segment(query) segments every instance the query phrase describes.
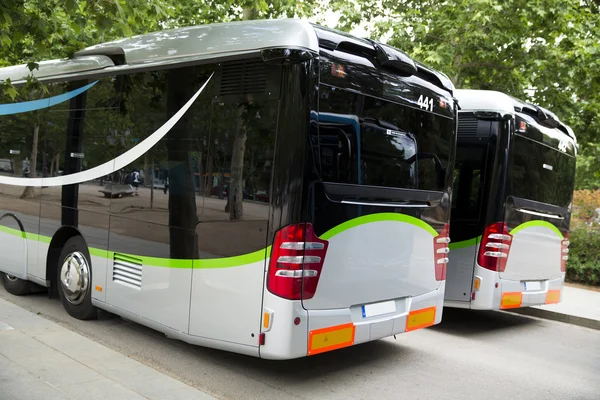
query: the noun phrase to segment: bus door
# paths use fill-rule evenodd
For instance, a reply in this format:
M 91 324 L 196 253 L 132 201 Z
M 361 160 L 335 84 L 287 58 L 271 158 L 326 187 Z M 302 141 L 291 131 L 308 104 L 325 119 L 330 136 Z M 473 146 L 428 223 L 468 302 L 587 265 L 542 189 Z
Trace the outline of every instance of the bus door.
M 492 121 L 479 120 L 472 116 L 463 116 L 459 115 L 459 125 L 453 187 L 453 193 L 450 232 L 451 244 L 447 276 L 445 300 L 470 302 L 472 281 L 478 246 L 485 223 L 487 204 L 487 198 L 491 176 L 491 168 L 493 156 L 490 136 Z

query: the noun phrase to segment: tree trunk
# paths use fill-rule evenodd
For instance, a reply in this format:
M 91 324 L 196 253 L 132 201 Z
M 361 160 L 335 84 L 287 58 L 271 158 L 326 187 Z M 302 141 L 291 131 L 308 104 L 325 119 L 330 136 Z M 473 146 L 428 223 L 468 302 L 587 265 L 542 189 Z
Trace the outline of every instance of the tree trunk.
M 39 124 L 35 123 L 33 131 L 33 141 L 31 154 L 30 169 L 29 178 L 36 178 L 37 166 L 38 145 L 39 133 Z M 35 198 L 35 193 L 34 188 L 28 185 L 24 190 L 20 198 Z
M 453 75 L 451 79 L 453 84 L 457 87 L 459 86 L 459 82 L 461 77 L 462 61 L 462 54 L 458 53 L 454 56 L 453 65 L 456 70 L 456 74 Z
M 49 172 L 49 176 L 52 177 L 53 175 L 54 168 L 55 162 L 55 157 L 54 155 L 51 159 L 51 162 Z
M 198 154 L 198 186 L 199 184 L 198 190 L 199 194 L 203 194 L 204 192 L 204 185 L 205 187 L 204 180 L 204 176 L 203 159 L 202 148 L 201 148 Z
M 240 104 L 237 114 L 237 121 L 231 161 L 230 177 L 228 203 L 229 219 L 233 221 L 243 219 L 243 173 L 245 150 L 245 146 L 247 138 L 247 131 L 245 121 L 245 115 L 246 107 Z
M 213 154 L 216 150 L 216 146 L 209 143 L 209 147 L 207 165 L 208 165 L 207 174 L 207 181 L 205 195 L 206 196 L 210 197 L 212 195 L 213 181 L 213 173 L 214 169 L 213 167 L 214 159 L 215 159 Z
M 151 164 L 149 161 L 149 152 L 146 152 L 144 156 L 144 184 L 145 188 L 150 183 L 150 208 L 153 209 L 154 192 L 153 191 L 154 187 L 153 162 Z
M 59 152 L 53 157 L 55 157 L 55 161 L 54 164 L 55 168 L 54 169 L 56 173 L 57 177 L 58 176 L 58 172 L 60 168 L 60 152 Z M 53 173 L 52 176 L 54 176 Z

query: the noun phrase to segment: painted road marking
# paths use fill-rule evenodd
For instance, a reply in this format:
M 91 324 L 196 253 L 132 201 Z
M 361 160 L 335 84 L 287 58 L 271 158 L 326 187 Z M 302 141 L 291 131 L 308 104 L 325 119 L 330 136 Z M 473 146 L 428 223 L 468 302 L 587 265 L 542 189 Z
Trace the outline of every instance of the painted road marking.
M 13 330 L 14 328 L 6 324 L 1 321 L 0 322 L 0 331 L 4 331 Z

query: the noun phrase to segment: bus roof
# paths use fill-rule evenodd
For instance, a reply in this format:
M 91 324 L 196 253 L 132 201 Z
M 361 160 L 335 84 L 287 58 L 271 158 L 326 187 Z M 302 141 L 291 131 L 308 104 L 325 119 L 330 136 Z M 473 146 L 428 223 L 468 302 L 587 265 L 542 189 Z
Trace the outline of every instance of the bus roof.
M 501 92 L 496 91 L 484 90 L 458 89 L 455 92 L 455 96 L 458 100 L 461 111 L 493 111 L 514 114 L 514 103 L 511 97 Z
M 39 69 L 32 72 L 39 79 L 122 66 L 126 67 L 176 63 L 224 57 L 248 53 L 267 48 L 295 48 L 318 52 L 319 44 L 314 28 L 309 22 L 298 19 L 280 19 L 276 20 L 259 20 L 219 23 L 160 31 L 116 40 L 92 46 L 77 52 L 69 59 L 43 61 L 39 63 Z M 0 69 L 0 81 L 10 79 L 14 83 L 22 80 L 31 73 L 25 64 Z
M 547 109 L 540 106 L 528 103 L 498 91 L 465 89 L 456 89 L 455 96 L 458 100 L 461 112 L 491 111 L 506 114 L 512 114 L 521 113 L 526 114 L 534 118 L 540 124 L 548 127 L 558 129 L 571 138 L 576 142 L 576 138 L 572 129 L 561 121 L 556 115 Z
M 321 48 L 353 52 L 360 56 L 368 54 L 372 57 L 379 57 L 377 46 L 394 60 L 404 58 L 408 59 L 416 65 L 418 77 L 452 93 L 455 89 L 449 78 L 442 73 L 412 60 L 405 54 L 394 48 L 299 19 L 274 19 L 217 23 L 160 31 L 116 40 L 88 47 L 77 52 L 70 59 L 43 61 L 38 63 L 40 68 L 31 72 L 25 64 L 0 69 L 0 81 L 9 79 L 14 83 L 18 83 L 31 74 L 42 80 L 60 79 L 87 72 L 100 71 L 105 72 L 152 68 L 157 66 L 233 57 L 255 53 L 267 48 L 280 48 L 305 50 L 317 55 Z

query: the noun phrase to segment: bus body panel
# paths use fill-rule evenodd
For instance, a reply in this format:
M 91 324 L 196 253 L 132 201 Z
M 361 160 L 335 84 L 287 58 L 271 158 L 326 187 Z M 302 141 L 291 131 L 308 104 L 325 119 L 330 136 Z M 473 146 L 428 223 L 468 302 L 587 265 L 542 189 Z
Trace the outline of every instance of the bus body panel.
M 0 217 L 0 241 L 5 248 L 11 250 L 3 252 L 1 264 L 2 271 L 15 277 L 22 279 L 27 279 L 28 275 L 28 262 L 30 249 L 32 246 L 35 250 L 35 243 L 26 238 L 26 234 L 22 229 L 16 216 L 10 214 L 6 214 Z
M 302 302 L 298 300 L 292 301 L 272 294 L 265 285 L 264 291 L 262 315 L 260 321 L 260 329 L 265 338 L 264 344 L 259 347 L 260 357 L 267 359 L 290 359 L 303 357 L 307 355 L 309 318 L 308 311 L 302 306 Z M 267 276 L 265 273 L 264 278 L 266 283 Z
M 469 308 L 479 310 L 496 310 L 541 305 L 555 303 L 559 302 L 562 297 L 562 290 L 564 286 L 564 274 L 561 278 L 540 281 L 540 286 L 526 291 L 521 280 L 510 280 L 500 278 L 498 273 L 481 267 L 477 264 L 475 267 L 474 278 L 480 280 L 480 285 L 479 289 L 473 291 L 474 297 L 471 301 L 467 303 Z M 450 302 L 449 306 L 453 306 Z
M 260 306 L 263 296 L 265 256 L 253 263 L 221 268 L 203 268 L 201 259 L 194 261 L 191 296 L 190 300 L 189 335 L 211 338 L 254 346 L 258 346 L 258 335 L 262 318 Z
M 450 243 L 450 252 L 447 275 L 445 294 L 447 300 L 452 301 L 461 301 L 466 302 L 470 301 L 472 289 L 473 277 L 478 248 L 476 243 L 476 239 L 465 241 L 461 247 L 461 243 Z
M 309 332 L 308 355 L 318 354 L 320 352 L 367 342 L 407 332 L 413 330 L 441 323 L 444 297 L 444 286 L 441 284 L 440 288 L 424 294 L 410 297 L 394 298 L 381 303 L 394 303 L 394 311 L 365 316 L 362 306 L 358 304 L 347 308 L 319 310 L 309 310 Z M 325 337 L 325 335 L 329 335 L 327 342 L 320 340 L 319 336 Z
M 436 281 L 434 271 L 435 262 L 433 244 L 437 232 L 420 220 L 401 214 L 380 213 L 357 218 L 348 222 L 349 228 L 328 239 L 329 245 L 316 292 L 313 298 L 302 301 L 306 309 L 313 310 L 348 308 L 385 300 L 416 296 L 437 290 L 443 282 Z M 362 219 L 374 222 L 361 223 Z M 329 237 L 326 232 L 321 238 Z M 418 225 L 425 225 L 428 229 Z
M 553 224 L 540 220 L 530 220 L 519 225 L 511 230 L 512 237 L 509 254 L 505 270 L 498 273 L 501 279 L 526 281 L 531 280 L 544 280 L 561 278 L 561 244 L 564 237 Z
M 107 279 L 106 294 L 106 301 L 116 307 L 133 313 L 162 325 L 176 330 L 183 333 L 188 333 L 190 310 L 190 299 L 192 276 L 191 259 L 187 268 L 167 268 L 145 264 L 140 267 L 142 282 L 137 286 L 130 285 L 115 276 L 114 268 L 123 269 L 115 264 L 108 270 L 113 272 L 112 279 Z
M 97 300 L 93 300 L 93 304 L 97 307 L 115 314 L 139 324 L 165 334 L 170 338 L 180 340 L 189 344 L 208 347 L 255 357 L 259 357 L 259 351 L 258 346 L 249 346 L 237 343 L 229 342 L 213 338 L 207 338 L 196 336 L 192 336 L 161 324 L 146 318 L 130 311 L 119 308 L 111 304 L 102 302 Z

